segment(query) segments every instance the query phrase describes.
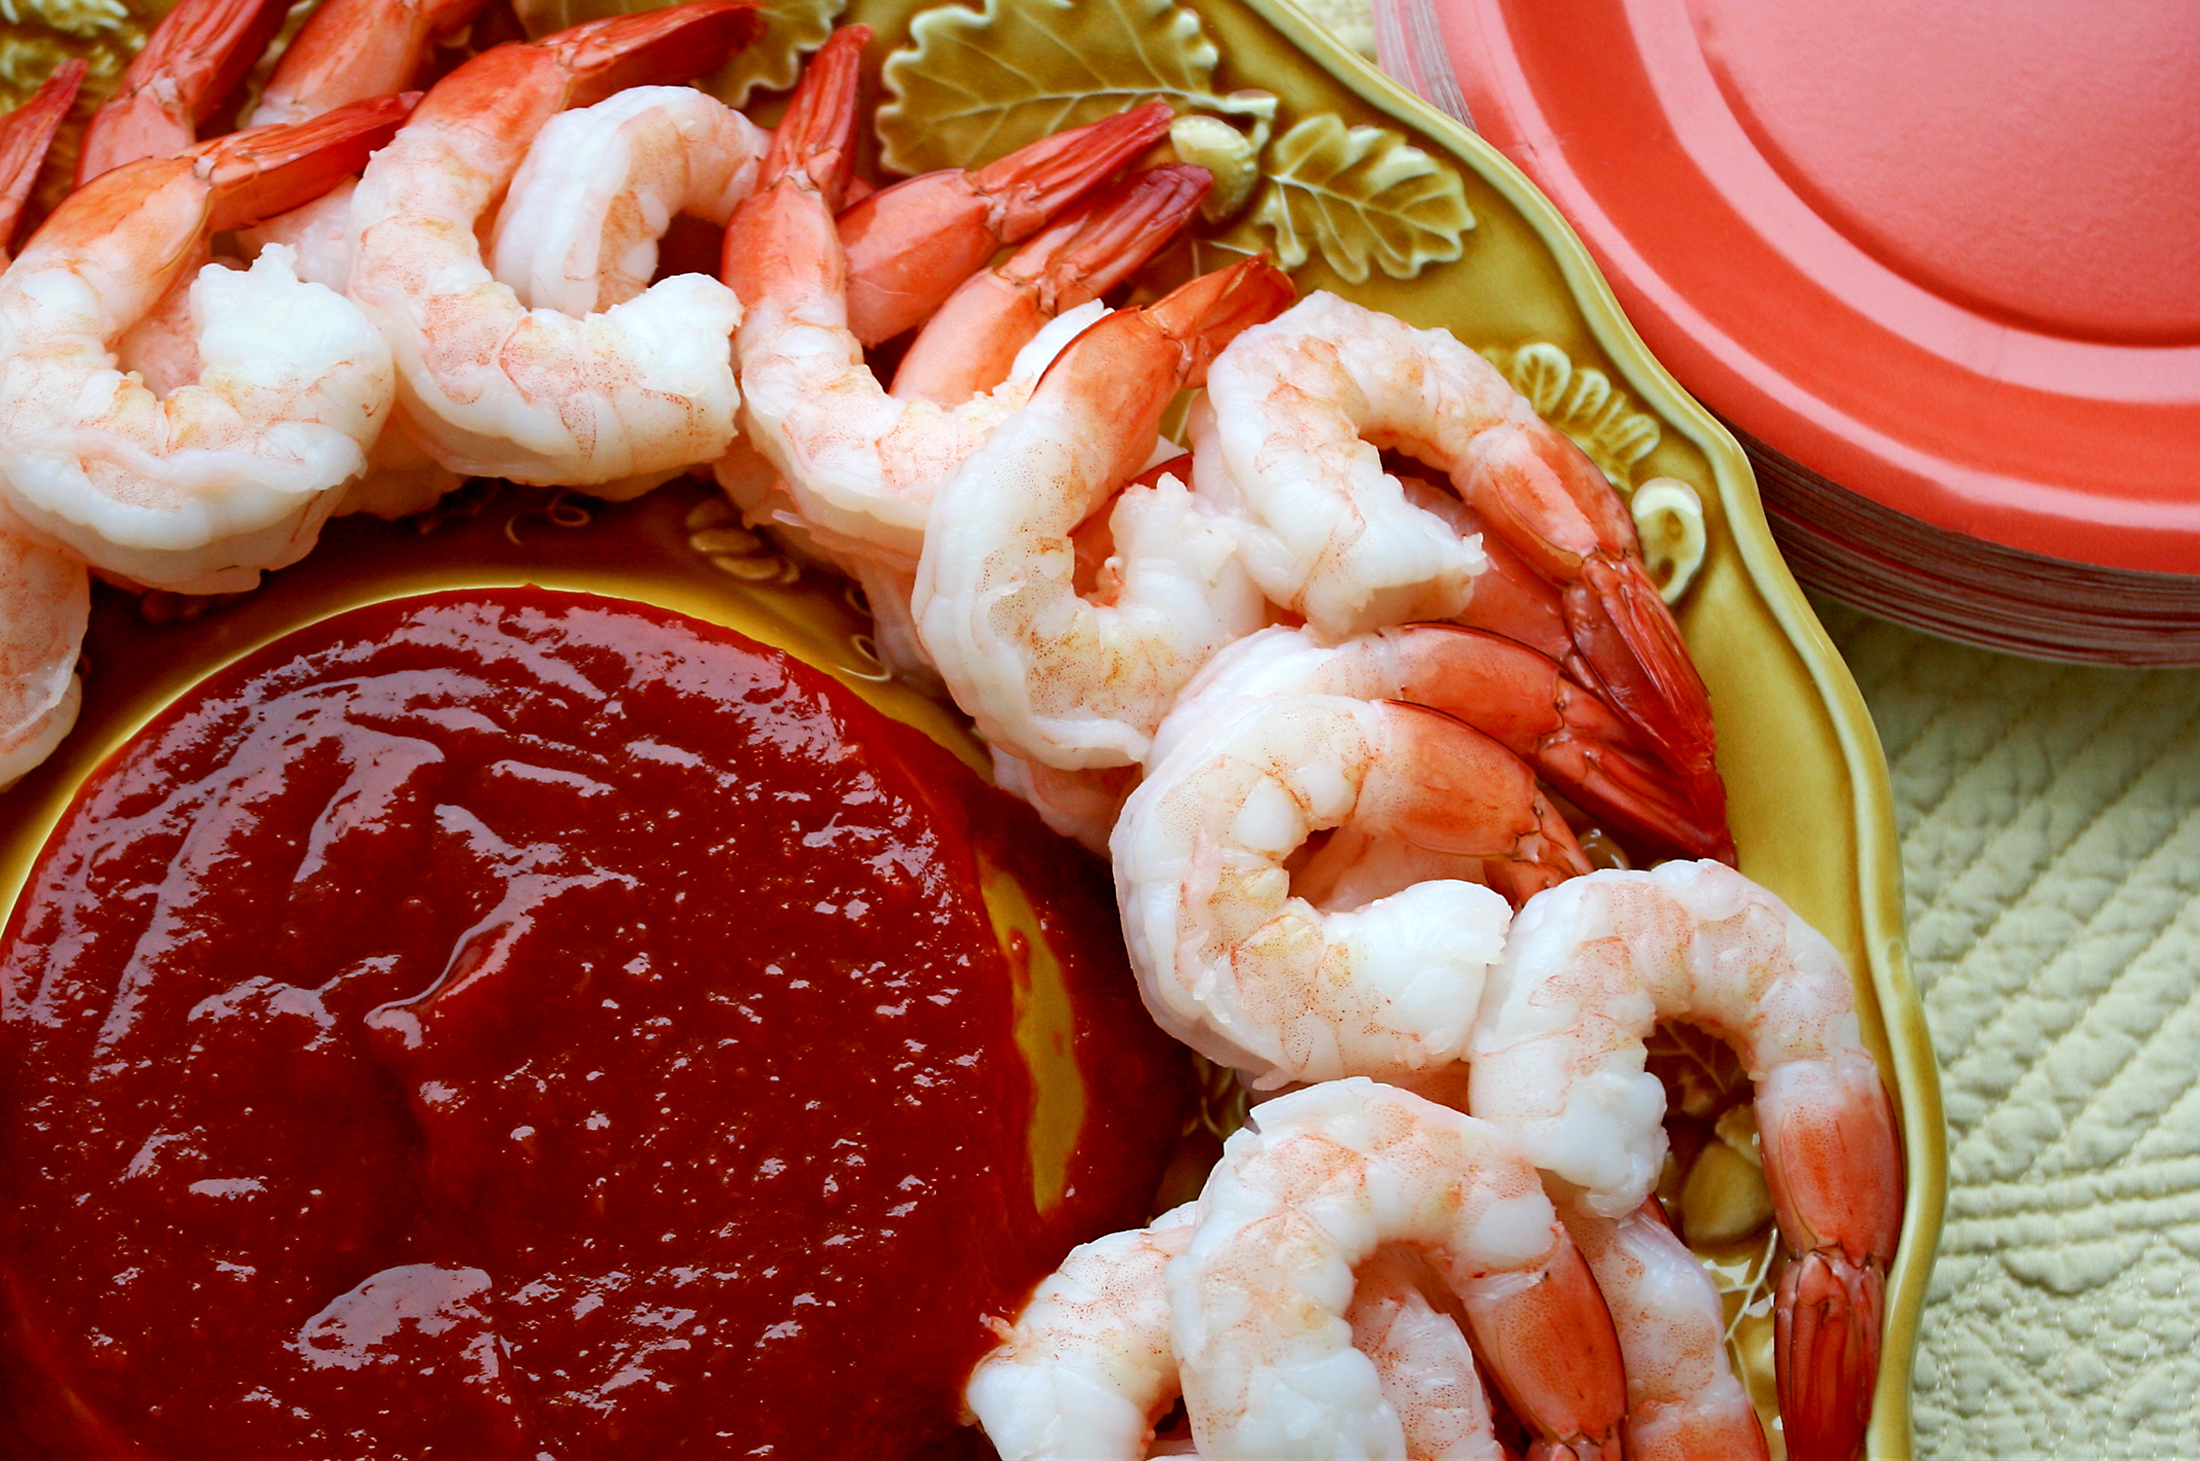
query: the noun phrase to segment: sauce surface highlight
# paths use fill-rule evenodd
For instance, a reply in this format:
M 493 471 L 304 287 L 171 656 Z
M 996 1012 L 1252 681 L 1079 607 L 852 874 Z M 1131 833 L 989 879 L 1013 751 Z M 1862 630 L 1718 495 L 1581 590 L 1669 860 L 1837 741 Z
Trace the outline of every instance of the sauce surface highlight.
M 730 632 L 636 605 L 537 589 L 432 595 L 345 613 L 249 656 L 174 705 L 85 786 L 19 899 L 0 961 L 5 1029 L 6 1290 L 15 1449 L 56 1454 L 503 1456 L 984 1454 L 957 1414 L 959 1383 L 1000 1315 L 1077 1240 L 1141 1221 L 1187 1097 L 1181 1057 L 1138 1010 L 1099 873 L 951 757 L 821 674 Z M 1029 1058 L 1032 963 L 1056 972 L 1075 1018 L 1052 1070 Z M 989 917 L 985 884 L 1006 874 L 1048 957 Z M 1040 1098 L 1073 1059 L 1087 1099 Z

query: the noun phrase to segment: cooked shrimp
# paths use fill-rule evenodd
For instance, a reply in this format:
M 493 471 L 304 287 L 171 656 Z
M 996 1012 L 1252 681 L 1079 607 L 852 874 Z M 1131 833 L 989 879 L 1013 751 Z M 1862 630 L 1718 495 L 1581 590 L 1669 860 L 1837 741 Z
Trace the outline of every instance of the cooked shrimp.
M 1142 1229 L 1113 1234 L 1077 1248 L 1039 1287 L 1012 1325 L 999 1325 L 1000 1345 L 976 1365 L 963 1393 L 967 1405 L 1004 1461 L 1076 1458 L 1138 1461 L 1149 1454 L 1156 1420 L 1180 1394 L 1164 1268 L 1192 1241 L 1196 1204 L 1186 1203 Z M 1354 1346 L 1374 1367 L 1382 1396 L 1400 1419 L 1408 1458 L 1453 1461 L 1497 1461 L 1502 1456 L 1472 1354 L 1456 1322 L 1433 1306 L 1415 1283 L 1411 1260 L 1385 1249 L 1359 1266 L 1347 1318 Z
M 534 136 L 551 116 L 639 81 L 691 76 L 717 64 L 757 33 L 758 18 L 741 0 L 690 0 L 686 4 L 583 24 L 533 43 L 501 46 L 464 64 L 429 91 L 409 123 L 369 166 L 352 200 L 357 246 L 349 291 L 394 348 L 405 417 L 429 450 L 451 470 L 526 482 L 626 489 L 720 455 L 733 437 L 739 399 L 727 343 L 741 314 L 731 290 L 704 275 L 676 275 L 604 313 L 580 321 L 549 309 L 526 310 L 482 261 L 475 225 L 509 184 Z
M 1170 105 L 1157 100 L 1090 124 L 1051 135 L 977 169 L 935 171 L 877 191 L 848 207 L 836 223 L 853 283 L 847 302 L 846 324 L 863 345 L 880 344 L 920 322 L 1003 246 L 1023 241 L 1090 188 L 1110 177 L 1161 138 L 1174 119 Z
M 1128 952 L 1149 1010 L 1166 1030 L 1207 1056 L 1245 1072 L 1262 1088 L 1353 1073 L 1408 1076 L 1462 1057 L 1485 967 L 1500 953 L 1509 916 L 1505 900 L 1486 887 L 1458 880 L 1426 881 L 1349 912 L 1324 913 L 1293 892 L 1286 861 L 1317 830 L 1351 825 L 1433 850 L 1499 861 L 1517 892 L 1589 870 L 1569 831 L 1538 793 L 1530 770 L 1495 742 L 1446 716 L 1419 707 L 1319 696 L 1265 698 L 1211 717 L 1155 767 L 1125 805 L 1110 842 Z
M 1110 525 L 1122 570 L 1105 603 L 1078 595 L 1071 532 L 1148 461 L 1162 414 L 1180 389 L 1196 385 L 1207 360 L 1240 330 L 1274 313 L 1293 295 L 1288 277 L 1258 258 L 1194 280 L 1148 307 L 1118 311 L 1078 336 L 1049 368 L 1028 402 L 936 488 L 911 605 L 922 639 L 954 698 L 987 740 L 1015 754 L 1066 769 L 1137 763 L 1177 691 L 1215 650 L 1261 624 L 1267 607 L 1237 559 L 1234 538 L 1175 477 L 1117 495 Z
M 438 42 L 453 38 L 469 26 L 486 6 L 486 0 L 324 0 L 311 13 L 280 56 L 247 125 L 298 123 L 360 99 L 403 91 L 417 84 Z M 342 291 L 348 288 L 354 245 L 350 208 L 356 183 L 347 181 L 314 201 L 241 232 L 239 241 L 253 254 L 269 243 L 282 243 L 297 252 L 299 277 Z M 377 460 L 375 475 L 421 467 L 428 460 L 409 444 L 390 465 Z M 443 486 L 457 485 L 454 475 Z
M 771 486 L 765 495 L 766 519 L 831 558 L 862 587 L 873 616 L 876 645 L 882 662 L 896 674 L 933 692 L 944 692 L 944 686 L 919 633 L 912 608 L 917 565 L 870 543 L 819 530 L 801 516 L 783 478 L 771 473 Z M 934 454 L 944 473 L 953 470 L 952 453 L 977 449 L 990 422 L 1005 419 L 1026 400 L 1059 350 L 1107 311 L 1093 300 L 1048 323 L 1020 352 L 1007 378 L 964 406 L 965 430 Z M 742 497 L 732 478 L 740 457 L 738 450 L 721 459 L 716 468 L 721 485 L 739 502 Z M 1068 793 L 1069 773 L 1049 769 L 1050 794 L 1057 803 Z M 1034 801 L 1051 825 L 1055 825 L 1050 807 Z M 1099 829 L 1099 850 L 1104 849 L 1106 828 Z
M 409 89 L 417 82 L 437 43 L 457 37 L 486 8 L 487 0 L 322 0 L 286 47 L 247 123 L 255 126 L 303 121 L 350 102 Z
M 1518 1415 L 1539 1436 L 1538 1456 L 1619 1457 L 1622 1363 L 1606 1308 L 1527 1159 L 1493 1126 L 1365 1078 L 1315 1085 L 1257 1106 L 1252 1124 L 1231 1136 L 1200 1197 L 1194 1239 L 1167 1271 L 1175 1348 L 1194 1436 L 1205 1454 L 1267 1457 L 1401 1456 L 1406 1448 L 1398 1417 L 1383 1398 L 1370 1360 L 1352 1349 L 1346 1319 L 1355 1269 L 1388 1243 L 1417 1251 L 1463 1305 L 1475 1345 Z
M 77 668 L 89 611 L 89 574 L 80 556 L 39 543 L 0 500 L 0 791 L 46 759 L 74 726 L 83 691 Z
M 280 56 L 247 125 L 298 123 L 360 99 L 401 92 L 414 85 L 431 59 L 436 44 L 465 30 L 485 7 L 486 0 L 324 0 L 312 12 Z M 314 201 L 242 232 L 239 241 L 253 254 L 269 243 L 282 243 L 297 252 L 299 277 L 342 291 L 348 287 L 354 243 L 350 214 L 355 184 L 347 181 Z M 207 0 L 182 0 L 186 6 Z
M 1660 1018 L 1689 1022 L 1733 1043 L 1755 1083 L 1764 1166 L 1789 1261 L 1775 1299 L 1780 1406 L 1790 1455 L 1802 1461 L 1853 1457 L 1861 1446 L 1877 1367 L 1885 1274 L 1903 1211 L 1900 1142 L 1875 1063 L 1861 1041 L 1849 974 L 1832 946 L 1773 895 L 1722 864 L 1668 863 L 1647 872 L 1600 872 L 1542 893 L 1519 913 L 1502 961 L 1489 973 L 1473 1043 L 1471 1109 L 1511 1131 L 1539 1166 L 1584 1189 L 1591 1209 L 1614 1218 L 1633 1212 L 1650 1192 L 1666 1150 L 1663 1088 L 1644 1068 L 1644 1041 Z
M 724 228 L 738 202 L 751 192 L 772 136 L 739 113 L 693 87 L 635 87 L 603 101 L 551 117 L 536 136 L 498 214 L 491 238 L 492 272 L 528 306 L 554 309 L 580 319 L 642 295 L 656 270 L 659 241 L 676 215 L 688 214 Z
M 1369 699 L 1399 699 L 1445 711 L 1498 740 L 1581 806 L 1658 847 L 1731 858 L 1733 849 L 1724 829 L 1700 827 L 1666 767 L 1642 749 L 1609 708 L 1542 654 L 1502 637 L 1451 625 L 1418 625 L 1324 642 L 1309 630 L 1277 627 L 1254 634 L 1223 648 L 1184 692 L 1183 703 L 1222 703 L 1264 695 L 1318 693 Z
M 812 57 L 762 168 L 756 192 L 737 209 L 725 243 L 725 274 L 746 309 L 737 340 L 748 441 L 784 479 L 804 528 L 831 552 L 869 555 L 906 574 L 916 567 L 934 486 L 978 447 L 1023 398 L 1021 391 L 995 391 L 952 408 L 889 396 L 865 362 L 860 342 L 847 327 L 848 260 L 834 227 L 833 210 L 851 171 L 860 49 L 868 32 L 858 27 L 840 30 Z M 1026 347 L 1055 349 L 1056 327 L 1090 319 L 1071 310 Z M 736 463 L 747 476 L 747 453 L 736 450 Z
M 284 23 L 288 0 L 178 0 L 148 38 L 112 93 L 86 124 L 76 172 L 77 186 L 123 163 L 176 154 L 196 141 L 198 129 L 219 115 Z M 352 103 L 399 92 L 414 82 L 435 41 L 461 31 L 484 8 L 487 0 L 325 0 L 305 21 L 282 55 L 245 126 L 297 124 Z
M 1622 1432 L 1629 1461 L 1764 1461 L 1769 1454 L 1756 1411 L 1734 1372 L 1725 1346 L 1726 1322 L 1719 1295 L 1703 1265 L 1667 1225 L 1654 1197 L 1626 1217 L 1611 1220 L 1562 1195 L 1556 1203 L 1563 1222 L 1590 1268 L 1612 1314 L 1626 1372 L 1627 1413 Z
M 391 406 L 393 388 L 388 349 L 356 308 L 324 287 L 297 282 L 285 250 L 270 250 L 249 272 L 204 268 L 191 288 L 205 371 L 198 383 L 161 397 L 115 368 L 112 343 L 168 290 L 209 234 L 294 204 L 357 166 L 396 127 L 404 108 L 395 98 L 355 105 L 296 127 L 254 129 L 202 145 L 177 158 L 136 163 L 101 176 L 66 199 L 0 280 L 0 489 L 31 528 L 109 572 L 149 585 L 197 592 L 251 586 L 260 570 L 292 561 L 309 548 L 340 487 L 358 474 Z
M 1194 1204 L 1186 1203 L 1162 1215 L 1146 1228 L 1112 1234 L 1076 1248 L 1039 1286 L 1011 1326 L 999 1326 L 1000 1345 L 977 1363 L 965 1387 L 963 1399 L 1004 1461 L 1038 1461 L 1042 1458 L 1114 1458 L 1143 1461 L 1157 1421 L 1180 1392 L 1170 1332 L 1165 1265 L 1184 1250 L 1192 1237 Z
M 897 369 L 890 392 L 903 399 L 924 399 L 951 406 L 993 387 L 1007 376 L 1018 352 L 1048 321 L 1109 291 L 1140 267 L 1176 234 L 1211 188 L 1212 177 L 1204 168 L 1173 163 L 1141 172 L 1065 214 L 1022 245 L 1000 265 L 975 273 L 952 293 L 916 335 Z
M 68 112 L 86 72 L 88 64 L 79 58 L 62 61 L 32 97 L 0 120 L 0 269 L 6 268 L 22 214 L 54 136 Z
M 47 758 L 74 725 L 83 695 L 77 667 L 89 611 L 89 575 L 80 556 L 41 543 L 7 506 L 0 493 L 0 791 Z M 0 270 L 5 268 L 27 198 L 55 133 L 87 69 L 82 59 L 62 62 L 31 100 L 0 120 Z
M 1137 783 L 1138 768 L 1130 766 L 1068 771 L 1025 760 L 995 746 L 989 747 L 996 784 L 1032 806 L 1051 830 L 1075 841 L 1099 857 L 1107 857 L 1109 837 L 1126 798 Z
M 281 25 L 287 7 L 267 0 L 179 0 L 147 39 L 108 98 L 91 114 L 80 139 L 75 186 L 130 162 L 176 156 L 194 144 L 200 126 L 217 115 Z M 164 396 L 199 377 L 202 367 L 190 305 L 191 286 L 202 266 L 217 261 L 206 240 L 198 240 L 170 290 L 114 342 L 114 353 L 123 370 L 138 372 L 157 395 Z M 324 283 L 307 270 L 297 277 Z
M 1567 666 L 1580 684 L 1595 685 L 1594 673 L 1575 663 L 1578 659 L 1567 624 L 1562 596 L 1496 535 L 1485 531 L 1481 517 L 1447 488 L 1440 488 L 1413 473 L 1398 472 L 1397 479 L 1408 503 L 1446 522 L 1460 537 L 1476 539 L 1487 565 L 1473 580 L 1471 594 L 1464 608 L 1451 617 L 1451 622 L 1500 634 Z
M 861 585 L 873 616 L 875 640 L 880 659 L 895 674 L 931 689 L 941 688 L 938 676 L 920 641 L 910 609 L 916 563 L 879 549 L 873 544 L 818 528 L 802 514 L 785 478 L 743 438 L 713 465 L 717 481 L 752 525 L 768 526 L 792 538 L 798 550 L 833 565 Z M 963 414 L 979 421 L 1002 418 L 1025 400 L 1059 349 L 1107 311 L 1094 300 L 1050 321 L 1020 352 L 1007 378 Z M 948 470 L 955 449 L 974 449 L 983 439 L 981 429 L 963 431 L 938 454 Z M 1103 847 L 1106 830 L 1098 834 Z
M 1292 890 L 1321 912 L 1355 911 L 1421 882 L 1448 879 L 1487 884 L 1490 878 L 1480 859 L 1437 852 L 1395 839 L 1376 835 L 1357 827 L 1341 827 L 1330 834 L 1305 860 L 1292 868 Z M 1417 1077 L 1412 1087 L 1424 1095 L 1429 1093 Z
M 1708 701 L 1669 612 L 1643 567 L 1631 518 L 1596 468 L 1487 363 L 1443 330 L 1424 331 L 1320 292 L 1264 328 L 1246 332 L 1210 370 L 1211 411 L 1200 422 L 1198 486 L 1233 503 L 1246 519 L 1247 562 L 1267 593 L 1332 637 L 1411 619 L 1448 619 L 1465 609 L 1484 559 L 1477 545 L 1410 503 L 1398 480 L 1383 470 L 1377 447 L 1392 446 L 1440 466 L 1486 527 L 1561 591 L 1571 639 L 1609 702 L 1690 783 L 1699 806 L 1722 817 Z
M 1355 1269 L 1353 1300 L 1345 1315 L 1354 1348 L 1374 1365 L 1382 1398 L 1399 1418 L 1406 1461 L 1508 1461 L 1496 1435 L 1488 1396 L 1476 1369 L 1473 1352 L 1457 1321 L 1431 1303 L 1415 1278 L 1425 1264 L 1403 1250 L 1385 1248 Z
M 267 43 L 269 16 L 279 25 L 284 9 L 231 0 L 180 0 L 140 54 L 121 93 L 95 116 L 87 132 L 86 166 L 95 171 L 180 150 L 250 68 Z M 347 104 L 399 91 L 413 82 L 428 61 L 435 41 L 462 29 L 483 9 L 483 0 L 328 0 L 312 13 L 283 53 L 247 125 L 297 124 Z M 236 232 L 249 258 L 274 243 L 290 248 L 295 277 L 342 292 L 348 288 L 353 248 L 350 213 L 354 184 L 349 178 L 304 204 Z M 336 511 L 368 510 L 395 517 L 425 507 L 464 480 L 434 463 L 408 431 L 393 423 L 371 446 L 369 469 L 343 496 Z M 118 342 L 116 354 L 124 368 L 138 371 L 159 395 L 198 378 L 201 368 L 190 304 L 191 271 Z
M 243 81 L 284 22 L 289 0 L 179 0 L 147 39 L 107 99 L 88 120 L 81 140 L 75 175 L 77 188 L 115 167 L 140 160 L 175 156 L 196 142 L 198 128 L 214 118 Z M 359 101 L 386 93 L 377 90 L 350 99 Z
M 1205 170 L 1172 166 L 1149 170 L 1074 212 L 1029 241 L 998 268 L 979 273 L 919 330 L 896 373 L 889 395 L 954 409 L 986 395 L 995 415 L 1025 400 L 1055 352 L 1104 312 L 1096 297 L 1146 260 L 1180 225 L 1209 186 Z M 937 690 L 940 680 L 919 638 L 910 607 L 915 565 L 858 551 L 842 557 L 843 568 L 862 584 L 874 610 L 881 659 L 896 673 Z M 745 470 L 737 451 L 719 463 L 719 482 L 744 507 L 784 496 L 788 519 L 800 520 L 778 474 Z M 1062 831 L 1052 803 L 1036 802 L 1051 825 Z M 1058 773 L 1046 778 L 1059 790 L 1068 777 Z M 1106 826 L 1097 827 L 1098 847 L 1104 847 Z M 963 434 L 961 441 L 975 448 L 976 434 Z

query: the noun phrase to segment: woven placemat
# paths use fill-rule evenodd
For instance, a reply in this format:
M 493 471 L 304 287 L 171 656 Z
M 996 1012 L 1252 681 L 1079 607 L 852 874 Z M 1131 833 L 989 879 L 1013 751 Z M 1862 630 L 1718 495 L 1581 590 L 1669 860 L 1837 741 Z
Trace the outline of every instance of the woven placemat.
M 2200 672 L 2111 670 L 2039 663 L 1956 646 L 1822 602 L 1819 613 L 1852 667 L 1874 714 L 1890 765 L 1904 860 L 1911 953 L 1943 1072 L 1950 1164 L 1948 1214 L 1918 1347 L 1915 1420 L 1919 1457 L 2200 1457 L 2200 912 Z

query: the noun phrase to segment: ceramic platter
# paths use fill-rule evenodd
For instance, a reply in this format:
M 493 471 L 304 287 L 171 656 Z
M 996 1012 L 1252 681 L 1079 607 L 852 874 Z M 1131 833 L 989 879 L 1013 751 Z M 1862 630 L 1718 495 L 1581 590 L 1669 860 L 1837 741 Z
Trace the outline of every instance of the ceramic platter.
M 1703 501 L 1707 551 L 1675 610 L 1711 695 L 1741 866 L 1830 937 L 1854 970 L 1864 1029 L 1895 1092 L 1906 1146 L 1908 1210 L 1888 1289 L 1886 1342 L 1869 1443 L 1875 1458 L 1910 1455 L 1908 1373 L 1944 1199 L 1945 1162 L 1936 1068 L 1905 953 L 1898 853 L 1884 760 L 1863 700 L 1774 548 L 1747 461 L 1733 439 L 1649 356 L 1580 243 L 1548 202 L 1493 148 L 1397 87 L 1283 0 L 985 0 L 983 9 L 910 0 L 787 0 L 758 48 L 711 83 L 727 99 L 768 103 L 835 22 L 868 23 L 879 162 L 902 172 L 978 163 L 1045 133 L 1157 95 L 1214 121 L 1178 132 L 1218 174 L 1218 218 L 1152 268 L 1151 287 L 1268 248 L 1306 290 L 1327 289 L 1423 326 L 1444 326 L 1490 357 L 1626 491 L 1658 475 L 1689 483 Z M 702 486 L 686 482 L 624 507 L 479 483 L 424 520 L 394 525 L 339 521 L 313 556 L 245 598 L 206 606 L 101 594 L 86 652 L 86 711 L 61 753 L 0 800 L 0 899 L 11 902 L 29 862 L 81 778 L 163 704 L 217 666 L 296 627 L 358 604 L 431 589 L 530 582 L 636 598 L 732 626 L 803 655 L 977 759 L 954 714 L 883 682 L 844 586 L 773 553 Z M 34 85 L 64 48 L 116 60 L 141 41 L 155 8 L 132 0 L 130 18 L 81 20 L 75 8 L 34 1 L 0 36 L 8 84 Z M 1704 1252 L 1729 1291 L 1736 1350 L 1763 1405 L 1771 1406 L 1769 1239 Z M 601 0 L 551 0 L 521 15 L 538 32 L 612 8 Z M 178 620 L 147 636 L 145 616 Z

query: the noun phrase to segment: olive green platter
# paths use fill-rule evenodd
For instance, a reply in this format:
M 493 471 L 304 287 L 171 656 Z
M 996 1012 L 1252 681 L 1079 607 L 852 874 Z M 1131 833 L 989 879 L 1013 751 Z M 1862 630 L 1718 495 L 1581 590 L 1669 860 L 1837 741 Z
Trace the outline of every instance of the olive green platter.
M 1513 166 L 1462 126 L 1414 98 L 1284 0 L 852 0 L 777 0 L 762 41 L 706 84 L 766 120 L 806 54 L 838 23 L 872 26 L 867 68 L 877 101 L 871 162 L 897 174 L 977 164 L 1045 134 L 1160 95 L 1180 112 L 1170 145 L 1218 178 L 1195 237 L 1166 252 L 1139 281 L 1148 290 L 1265 249 L 1307 290 L 1326 289 L 1424 327 L 1443 326 L 1489 358 L 1628 495 L 1643 487 L 1700 507 L 1700 548 L 1683 511 L 1671 549 L 1652 554 L 1712 700 L 1742 870 L 1787 900 L 1842 951 L 1855 975 L 1862 1027 L 1895 1096 L 1905 1146 L 1906 1214 L 1892 1273 L 1868 1454 L 1891 1461 L 1910 1456 L 1909 1373 L 1945 1196 L 1946 1166 L 1937 1069 L 1905 950 L 1898 854 L 1886 765 L 1861 695 L 1774 547 L 1748 463 L 1734 440 L 1647 352 L 1571 229 Z M 983 758 L 953 712 L 885 680 L 848 587 L 777 551 L 695 482 L 613 509 L 576 496 L 477 486 L 418 522 L 335 525 L 318 553 L 241 599 L 209 605 L 102 595 L 84 665 L 85 711 L 57 756 L 0 798 L 0 912 L 12 903 L 33 858 L 84 777 L 163 706 L 217 667 L 295 628 L 360 604 L 435 589 L 526 583 L 626 596 L 727 624 L 820 664 L 983 768 Z M 90 58 L 93 96 L 109 86 L 166 6 L 138 0 L 20 0 L 0 25 L 0 107 L 18 104 L 64 53 Z M 1761 1223 L 1746 1233 L 1688 1234 L 1727 1292 L 1731 1346 L 1769 1419 L 1775 1240 Z M 611 0 L 519 0 L 519 18 L 535 34 L 634 5 Z

